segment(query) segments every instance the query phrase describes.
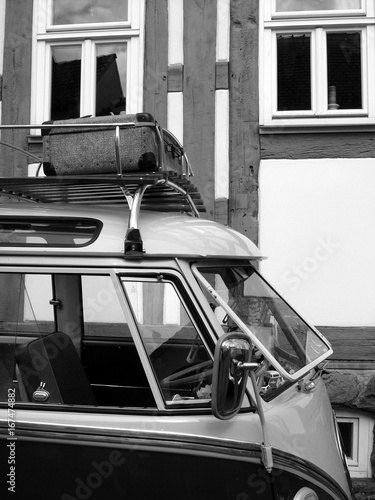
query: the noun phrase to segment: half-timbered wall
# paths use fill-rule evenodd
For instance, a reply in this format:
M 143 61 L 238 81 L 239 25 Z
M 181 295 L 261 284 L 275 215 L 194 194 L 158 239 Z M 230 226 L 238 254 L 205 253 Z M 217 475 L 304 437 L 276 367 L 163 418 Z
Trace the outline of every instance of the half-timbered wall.
M 238 229 L 257 242 L 258 194 L 257 179 L 260 155 L 258 128 L 258 74 L 257 69 L 258 47 L 258 2 L 219 0 L 157 0 L 148 4 L 146 15 L 145 82 L 144 107 L 152 113 L 183 142 L 195 173 L 195 182 L 201 191 L 208 210 L 208 216 Z
M 219 0 L 155 0 L 145 3 L 144 45 L 143 108 L 138 111 L 149 111 L 164 126 L 169 128 L 184 144 L 195 173 L 195 183 L 202 193 L 210 218 L 230 224 L 257 242 L 258 194 L 257 178 L 260 154 L 258 131 L 258 91 L 257 87 L 258 29 L 258 2 Z M 6 1 L 2 124 L 30 122 L 31 50 L 33 2 L 29 0 Z M 27 159 L 17 153 L 2 151 L 1 169 L 4 175 L 26 175 Z M 26 131 L 19 131 L 16 138 L 18 147 L 40 154 L 40 148 L 34 138 L 28 141 Z

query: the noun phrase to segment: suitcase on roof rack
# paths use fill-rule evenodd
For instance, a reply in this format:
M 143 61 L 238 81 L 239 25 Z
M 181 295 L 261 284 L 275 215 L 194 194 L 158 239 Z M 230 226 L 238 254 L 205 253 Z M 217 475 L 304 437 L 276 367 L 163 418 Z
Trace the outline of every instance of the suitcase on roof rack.
M 43 129 L 43 159 L 44 171 L 46 175 L 79 175 L 102 174 L 120 174 L 161 170 L 160 161 L 161 136 L 158 132 L 158 126 L 151 115 L 146 113 L 129 115 L 125 114 L 98 117 L 88 117 L 44 123 L 52 125 L 50 129 Z M 118 131 L 118 151 L 116 151 L 116 124 L 120 124 Z

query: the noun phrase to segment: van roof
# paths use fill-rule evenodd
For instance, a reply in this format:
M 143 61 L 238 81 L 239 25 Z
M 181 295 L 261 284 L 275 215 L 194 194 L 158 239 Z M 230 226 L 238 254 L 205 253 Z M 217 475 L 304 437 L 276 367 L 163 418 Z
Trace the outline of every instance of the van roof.
M 100 255 L 104 256 L 119 255 L 124 256 L 124 241 L 128 227 L 129 209 L 124 206 L 108 207 L 104 206 L 31 203 L 0 203 L 0 255 L 5 253 L 28 254 L 72 254 L 72 246 L 76 255 Z M 240 258 L 260 259 L 261 255 L 257 247 L 245 236 L 230 228 L 212 221 L 183 214 L 156 212 L 142 210 L 139 215 L 138 226 L 143 243 L 143 257 L 208 257 L 215 258 L 222 257 L 236 259 Z M 22 239 L 23 243 L 15 243 L 3 237 L 6 230 L 9 236 L 9 227 L 15 231 L 19 230 L 19 223 L 25 221 L 35 227 L 59 221 L 68 222 L 73 221 L 91 221 L 96 224 L 97 232 L 85 245 L 65 245 L 57 243 L 59 237 L 50 240 L 46 243 L 36 243 L 31 231 L 31 237 Z M 59 228 L 54 226 L 54 235 L 58 236 Z M 4 220 L 11 225 L 5 230 Z

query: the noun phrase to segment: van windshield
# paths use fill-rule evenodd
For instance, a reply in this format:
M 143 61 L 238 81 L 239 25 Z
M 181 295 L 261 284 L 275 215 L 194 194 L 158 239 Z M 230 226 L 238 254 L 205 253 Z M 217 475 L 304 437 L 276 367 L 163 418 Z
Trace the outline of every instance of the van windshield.
M 216 316 L 225 331 L 241 331 L 250 335 L 254 346 L 254 356 L 262 362 L 264 379 L 259 382 L 263 392 L 268 390 L 269 386 L 278 386 L 287 380 L 296 380 L 331 354 L 331 349 L 327 341 L 316 330 L 309 326 L 257 272 L 252 266 L 236 266 L 198 267 L 194 270 L 204 292 L 208 296 Z

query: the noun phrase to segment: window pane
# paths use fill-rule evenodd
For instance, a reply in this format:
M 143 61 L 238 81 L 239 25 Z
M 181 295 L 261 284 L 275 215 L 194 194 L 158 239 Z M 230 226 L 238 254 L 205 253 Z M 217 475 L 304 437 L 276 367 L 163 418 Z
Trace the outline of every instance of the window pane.
M 100 225 L 99 221 L 83 219 L 64 218 L 54 219 L 49 218 L 36 220 L 36 219 L 26 217 L 4 217 L 0 219 L 0 246 L 50 246 L 71 247 L 84 245 L 88 244 L 96 238 L 100 229 Z
M 344 10 L 361 9 L 361 0 L 292 0 L 276 0 L 276 11 L 279 12 L 302 11 L 330 10 Z
M 350 459 L 353 459 L 354 452 L 353 448 L 353 444 L 354 438 L 353 440 L 354 432 L 354 426 L 353 422 L 340 422 L 339 420 L 338 424 L 344 447 L 346 457 Z
M 84 319 L 84 336 L 82 344 L 82 362 L 88 377 L 98 405 L 103 406 L 155 407 L 155 402 L 128 325 L 116 290 L 110 276 L 82 276 L 83 313 Z
M 167 401 L 180 402 L 188 400 L 203 401 L 211 398 L 212 371 L 212 361 L 174 286 L 170 283 L 164 282 L 132 282 L 126 281 L 124 286 L 133 310 L 144 345 L 158 380 L 164 396 Z
M 70 24 L 91 23 L 128 21 L 128 0 L 54 0 L 53 5 L 53 24 Z
M 9 394 L 8 389 L 14 395 L 17 402 L 21 399 L 19 383 L 19 371 L 16 365 L 16 347 L 19 347 L 48 332 L 54 331 L 54 313 L 50 301 L 53 297 L 52 282 L 50 275 L 34 275 L 0 273 L 0 402 L 6 402 Z M 41 365 L 41 357 L 34 355 L 35 360 L 39 368 Z M 25 373 L 26 380 L 32 373 Z
M 277 39 L 277 107 L 278 111 L 297 110 L 311 110 L 311 77 L 310 54 L 310 34 L 292 35 L 284 35 L 278 34 Z
M 0 335 L 8 335 L 12 332 L 16 334 L 24 334 L 31 335 L 37 333 L 53 331 L 54 325 L 54 312 L 50 302 L 53 297 L 51 275 L 40 275 L 28 274 L 30 275 L 0 273 Z
M 362 109 L 361 74 L 361 42 L 360 33 L 356 33 L 333 33 L 327 34 L 328 85 L 328 109 Z
M 82 276 L 83 313 L 85 329 L 85 335 L 90 336 L 113 337 L 130 337 L 130 331 L 126 324 L 126 320 L 117 294 L 110 276 L 87 276 Z
M 120 43 L 116 44 L 97 44 L 97 68 L 96 73 L 97 77 L 96 98 L 96 116 L 103 116 L 111 113 L 118 114 L 125 109 L 126 81 L 127 53 L 127 47 L 126 43 Z
M 81 75 L 81 46 L 51 46 L 52 60 L 52 83 L 51 106 L 51 119 L 55 120 L 59 119 L 76 118 L 80 116 L 80 97 Z

